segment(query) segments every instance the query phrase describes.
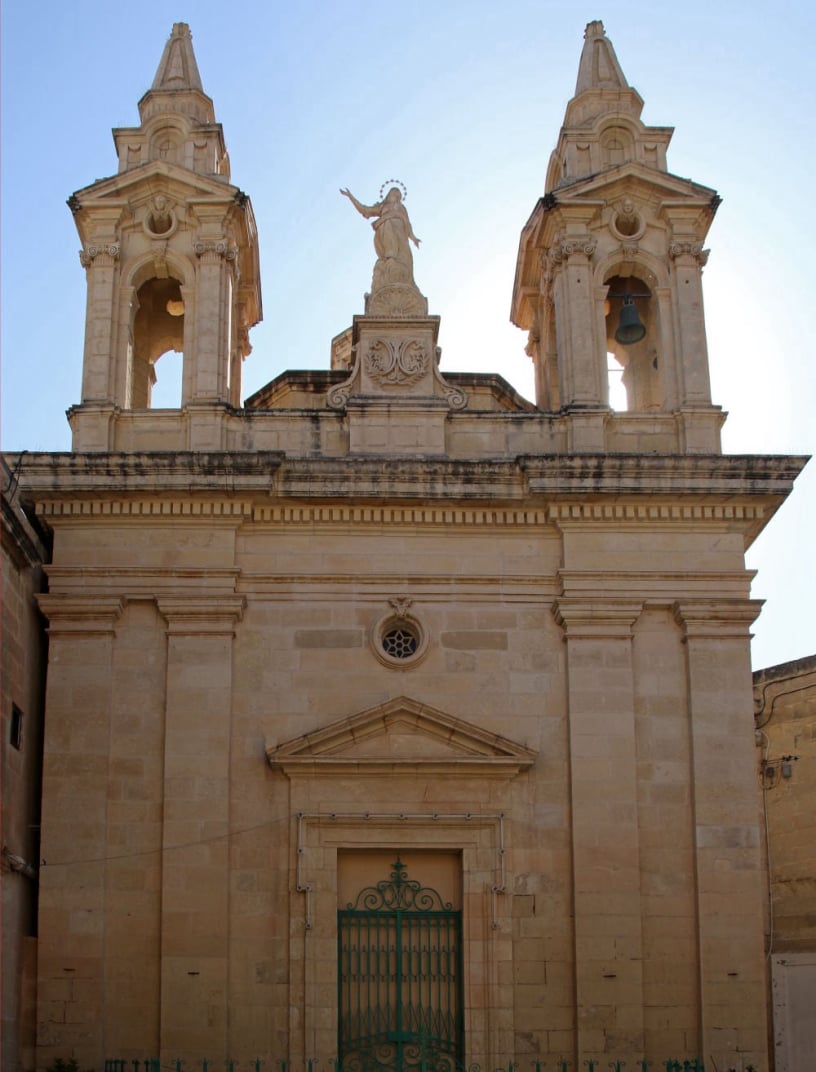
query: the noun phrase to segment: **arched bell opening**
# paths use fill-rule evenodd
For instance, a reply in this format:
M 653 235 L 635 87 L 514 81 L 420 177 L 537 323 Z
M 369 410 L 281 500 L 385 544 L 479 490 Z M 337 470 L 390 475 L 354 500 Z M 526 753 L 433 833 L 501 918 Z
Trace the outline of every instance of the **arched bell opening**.
M 178 408 L 181 404 L 185 308 L 179 280 L 169 276 L 162 278 L 150 278 L 139 287 L 136 296 L 132 335 L 133 341 L 131 354 L 130 387 L 131 407 L 146 408 L 159 405 L 163 408 Z M 179 356 L 174 360 L 166 358 L 162 365 L 161 382 L 156 369 L 159 358 L 168 353 Z
M 652 286 L 642 276 L 615 274 L 605 281 L 608 288 L 605 305 L 606 345 L 608 358 L 610 403 L 613 408 L 636 412 L 660 411 L 664 408 L 663 374 L 659 352 L 659 314 L 658 303 Z

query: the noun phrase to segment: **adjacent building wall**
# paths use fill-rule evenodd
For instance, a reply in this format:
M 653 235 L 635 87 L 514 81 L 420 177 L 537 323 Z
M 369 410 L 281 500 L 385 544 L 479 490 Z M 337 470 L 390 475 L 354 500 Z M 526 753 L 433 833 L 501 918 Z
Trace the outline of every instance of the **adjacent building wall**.
M 756 671 L 753 676 L 758 740 L 761 750 L 760 779 L 769 848 L 770 888 L 770 956 L 772 969 L 775 1072 L 810 1072 L 816 1050 L 816 834 L 816 655 Z
M 12 472 L 2 459 L 2 674 L 0 681 L 2 740 L 2 795 L 0 869 L 2 876 L 2 1068 L 10 1071 L 34 1069 L 37 907 L 43 696 L 46 659 L 45 627 L 34 598 L 44 585 L 42 565 L 46 553 L 39 536 L 19 508 L 16 493 L 18 472 Z

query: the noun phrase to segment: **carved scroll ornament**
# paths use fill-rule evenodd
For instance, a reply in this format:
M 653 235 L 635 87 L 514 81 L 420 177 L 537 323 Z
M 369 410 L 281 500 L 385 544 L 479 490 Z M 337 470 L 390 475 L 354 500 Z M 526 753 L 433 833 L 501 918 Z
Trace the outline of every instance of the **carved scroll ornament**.
M 414 339 L 399 339 L 389 340 L 379 339 L 371 344 L 364 356 L 364 369 L 374 381 L 384 386 L 408 386 L 416 382 L 425 375 L 429 367 L 430 356 L 426 346 Z

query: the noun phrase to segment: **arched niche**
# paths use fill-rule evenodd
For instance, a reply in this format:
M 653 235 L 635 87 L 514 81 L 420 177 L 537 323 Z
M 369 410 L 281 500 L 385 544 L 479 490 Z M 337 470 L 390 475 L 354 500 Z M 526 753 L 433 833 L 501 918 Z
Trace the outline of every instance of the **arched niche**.
M 612 126 L 604 130 L 600 138 L 601 156 L 602 167 L 613 167 L 633 159 L 633 138 L 627 129 L 621 126 Z
M 594 125 L 592 140 L 596 146 L 594 165 L 602 170 L 635 160 L 638 154 L 637 148 L 639 135 L 639 124 L 624 115 L 601 115 Z

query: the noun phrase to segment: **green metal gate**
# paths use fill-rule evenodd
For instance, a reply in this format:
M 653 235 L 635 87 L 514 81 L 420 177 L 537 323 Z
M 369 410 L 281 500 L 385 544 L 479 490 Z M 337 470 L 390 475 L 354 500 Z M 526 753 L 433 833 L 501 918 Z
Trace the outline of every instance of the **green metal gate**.
M 353 904 L 338 912 L 338 1059 L 342 1072 L 453 1072 L 462 1065 L 463 1043 L 461 911 L 454 910 L 436 891 L 407 878 L 406 867 L 397 859 L 389 878 L 361 891 Z

